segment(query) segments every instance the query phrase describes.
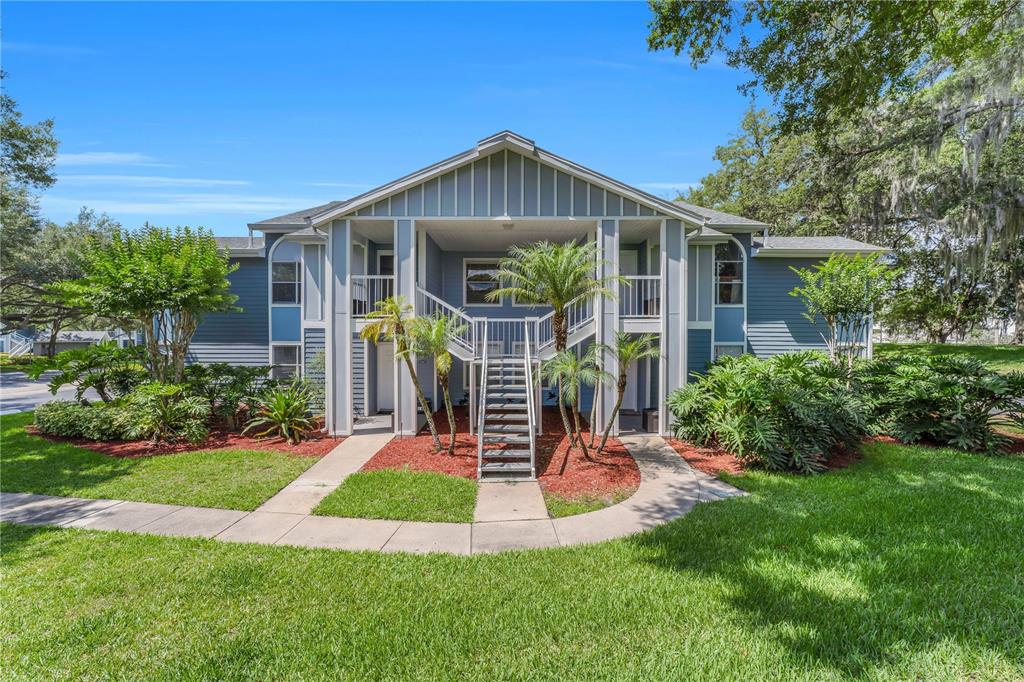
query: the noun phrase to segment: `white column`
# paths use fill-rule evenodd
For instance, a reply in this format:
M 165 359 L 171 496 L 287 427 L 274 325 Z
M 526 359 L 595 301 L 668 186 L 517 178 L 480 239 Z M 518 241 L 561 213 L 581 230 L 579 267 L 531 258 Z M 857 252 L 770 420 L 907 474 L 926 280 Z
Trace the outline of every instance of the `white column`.
M 599 277 L 605 278 L 619 275 L 619 220 L 600 220 L 597 233 L 600 256 L 603 262 L 599 268 Z M 600 310 L 597 316 L 596 341 L 612 349 L 615 345 L 615 335 L 619 328 L 619 299 L 601 298 Z M 598 423 L 594 428 L 603 428 L 614 407 L 616 392 L 614 383 L 602 382 L 600 393 L 595 398 L 598 402 L 596 415 Z M 619 370 L 616 354 L 606 348 L 600 355 L 601 368 L 616 378 Z M 618 419 L 612 429 L 613 436 L 618 434 Z M 614 291 L 620 288 L 616 285 L 612 285 Z
M 411 219 L 399 219 L 394 221 L 394 255 L 395 289 L 396 295 L 403 297 L 408 305 L 415 305 L 416 279 L 417 270 L 415 221 Z M 397 435 L 414 435 L 418 431 L 417 408 L 417 401 L 411 377 L 404 359 L 396 359 L 397 364 L 395 371 L 396 382 L 394 430 Z M 413 367 L 418 366 L 414 358 Z
M 332 221 L 328 234 L 328 244 L 329 256 L 326 260 L 326 272 L 328 285 L 327 300 L 329 313 L 326 334 L 327 349 L 325 367 L 329 380 L 327 395 L 328 430 L 335 435 L 349 435 L 352 431 L 352 339 L 353 327 L 350 312 L 351 297 L 349 291 L 350 279 L 351 228 L 348 220 Z
M 661 264 L 662 290 L 661 307 L 662 313 L 661 326 L 659 400 L 659 430 L 662 435 L 669 435 L 669 415 L 666 404 L 667 397 L 675 390 L 686 384 L 687 335 L 686 331 L 687 269 L 687 250 L 685 230 L 680 220 L 663 220 L 661 231 Z

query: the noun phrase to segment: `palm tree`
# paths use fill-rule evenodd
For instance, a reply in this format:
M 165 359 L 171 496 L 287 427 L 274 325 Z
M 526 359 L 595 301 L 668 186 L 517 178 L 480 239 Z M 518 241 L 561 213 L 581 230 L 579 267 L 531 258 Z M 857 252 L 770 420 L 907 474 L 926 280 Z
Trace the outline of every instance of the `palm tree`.
M 572 406 L 576 440 L 585 457 L 589 459 L 589 452 L 583 438 L 579 408 L 579 394 L 584 385 L 595 386 L 604 374 L 598 367 L 597 360 L 598 346 L 592 345 L 580 357 L 571 349 L 561 350 L 541 366 L 541 375 L 553 383 L 557 381 L 560 388 L 559 399 Z M 571 446 L 573 434 L 569 434 Z
M 382 339 L 395 341 L 395 356 L 403 358 L 411 377 L 417 397 L 426 417 L 436 450 L 443 450 L 430 407 L 427 401 L 413 364 L 410 349 L 409 325 L 415 325 L 412 316 L 412 306 L 407 304 L 403 296 L 392 296 L 377 302 L 374 310 L 369 312 L 366 317 L 369 322 L 360 333 L 361 338 L 371 340 L 376 344 Z
M 616 355 L 618 364 L 617 395 L 614 407 L 604 430 L 598 451 L 603 451 L 615 420 L 620 410 L 627 386 L 627 372 L 630 365 L 639 360 L 652 357 L 656 357 L 659 351 L 657 345 L 657 337 L 653 334 L 645 334 L 634 336 L 618 330 L 615 340 L 615 347 L 606 349 Z
M 533 306 L 550 306 L 553 310 L 552 326 L 555 352 L 560 353 L 566 349 L 568 334 L 566 306 L 576 299 L 603 296 L 615 297 L 610 288 L 611 283 L 622 280 L 619 276 L 600 278 L 596 276 L 598 266 L 605 262 L 597 259 L 598 251 L 596 242 L 561 244 L 543 241 L 526 246 L 513 246 L 509 251 L 509 256 L 500 261 L 497 277 L 501 287 L 488 293 L 488 300 L 496 300 L 508 296 L 514 297 L 517 303 Z M 570 425 L 563 398 L 564 391 L 559 387 L 558 404 L 564 427 L 572 445 L 575 433 Z
M 433 357 L 438 381 L 441 387 L 449 424 L 449 437 L 448 454 L 454 455 L 456 431 L 456 423 L 449 388 L 449 379 L 453 361 L 449 348 L 452 340 L 465 331 L 468 326 L 451 317 L 439 314 L 432 317 L 415 319 L 407 326 L 411 339 L 411 351 L 415 354 Z

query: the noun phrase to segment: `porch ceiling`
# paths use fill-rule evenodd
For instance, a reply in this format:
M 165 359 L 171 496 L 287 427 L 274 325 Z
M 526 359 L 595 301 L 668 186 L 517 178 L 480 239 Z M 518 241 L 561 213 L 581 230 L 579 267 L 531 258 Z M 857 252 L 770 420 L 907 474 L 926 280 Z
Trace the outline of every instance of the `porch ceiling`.
M 444 251 L 502 251 L 512 245 L 527 244 L 543 240 L 557 241 L 561 242 L 584 238 L 595 229 L 595 221 L 587 220 L 510 218 L 506 220 L 487 219 L 483 220 L 417 220 L 417 228 L 425 230 Z

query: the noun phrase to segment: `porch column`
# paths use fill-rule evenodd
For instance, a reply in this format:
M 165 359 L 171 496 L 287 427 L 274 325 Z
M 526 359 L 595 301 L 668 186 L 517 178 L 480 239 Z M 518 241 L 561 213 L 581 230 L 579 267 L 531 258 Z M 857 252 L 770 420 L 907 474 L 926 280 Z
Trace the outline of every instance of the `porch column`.
M 597 241 L 599 249 L 599 256 L 604 262 L 599 265 L 598 275 L 601 279 L 619 275 L 619 220 L 609 219 L 600 221 L 597 227 Z M 596 320 L 595 341 L 613 349 L 615 345 L 615 336 L 619 326 L 619 299 L 600 297 L 596 302 L 597 308 L 595 312 Z M 602 429 L 614 407 L 616 394 L 615 385 L 603 381 L 599 394 L 594 398 L 597 402 L 597 424 L 591 427 Z M 618 372 L 617 355 L 606 348 L 599 355 L 602 369 L 617 378 Z M 612 428 L 612 435 L 618 435 L 618 418 Z M 612 291 L 619 291 L 618 285 L 612 285 Z
M 332 221 L 328 234 L 328 257 L 326 261 L 326 278 L 330 285 L 327 289 L 327 304 L 329 312 L 326 337 L 327 350 L 325 360 L 325 368 L 328 379 L 326 394 L 327 429 L 333 434 L 349 436 L 352 432 L 352 396 L 353 378 L 351 365 L 353 328 L 350 312 L 351 298 L 349 290 L 350 282 L 351 225 L 348 220 Z
M 661 234 L 661 324 L 659 400 L 659 431 L 661 435 L 670 435 L 670 417 L 666 404 L 667 397 L 675 390 L 685 385 L 687 348 L 686 323 L 687 248 L 684 228 L 680 220 L 668 219 L 662 221 Z
M 411 219 L 399 219 L 394 221 L 394 267 L 396 295 L 403 297 L 408 305 L 414 306 L 416 297 L 416 276 L 417 270 L 415 221 Z M 395 376 L 396 380 L 394 410 L 394 430 L 397 435 L 415 435 L 418 430 L 417 409 L 417 401 L 411 377 L 408 372 L 404 359 L 396 358 Z M 418 366 L 414 358 L 413 366 Z

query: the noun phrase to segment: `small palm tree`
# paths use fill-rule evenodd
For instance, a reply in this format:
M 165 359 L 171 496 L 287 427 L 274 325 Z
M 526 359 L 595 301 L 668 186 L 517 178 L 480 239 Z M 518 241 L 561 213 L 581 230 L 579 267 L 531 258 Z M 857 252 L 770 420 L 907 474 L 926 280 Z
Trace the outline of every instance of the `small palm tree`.
M 381 339 L 394 341 L 395 347 L 395 357 L 402 357 L 410 374 L 419 403 L 424 412 L 432 436 L 435 450 L 443 450 L 432 414 L 414 366 L 409 348 L 410 344 L 409 325 L 414 324 L 412 316 L 412 306 L 407 304 L 403 296 L 392 296 L 377 302 L 374 310 L 367 313 L 368 323 L 360 333 L 361 338 L 378 343 Z
M 563 350 L 541 365 L 541 375 L 553 383 L 557 382 L 560 387 L 560 400 L 572 407 L 575 432 L 569 434 L 570 446 L 574 438 L 588 460 L 589 452 L 582 436 L 581 419 L 578 405 L 580 392 L 584 385 L 595 386 L 604 374 L 597 366 L 597 346 L 591 346 L 580 357 L 571 349 Z
M 599 265 L 597 244 L 593 242 L 559 244 L 545 241 L 526 246 L 514 246 L 509 251 L 509 256 L 500 261 L 497 277 L 501 287 L 488 293 L 488 300 L 496 300 L 508 296 L 514 297 L 517 303 L 532 306 L 550 306 L 553 310 L 554 352 L 559 353 L 566 349 L 568 334 L 566 307 L 575 299 L 602 296 L 615 297 L 610 285 L 617 281 L 625 281 L 620 276 L 601 278 L 595 276 Z M 573 433 L 562 397 L 565 392 L 560 387 L 558 405 L 566 433 L 573 441 Z
M 448 455 L 454 454 L 456 433 L 456 423 L 449 388 L 450 373 L 453 361 L 449 348 L 454 338 L 465 332 L 468 326 L 451 317 L 439 314 L 433 317 L 414 319 L 408 326 L 411 339 L 411 353 L 433 357 L 438 381 L 441 387 L 449 424 L 449 437 Z
M 652 357 L 656 357 L 659 351 L 655 334 L 644 334 L 636 336 L 620 331 L 616 333 L 615 348 L 606 348 L 617 356 L 618 369 L 616 402 L 605 428 L 598 448 L 599 452 L 603 451 L 615 420 L 620 410 L 627 386 L 627 372 L 630 365 L 639 360 Z

